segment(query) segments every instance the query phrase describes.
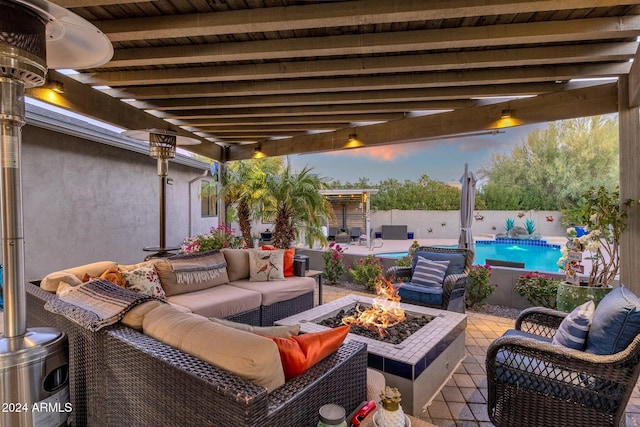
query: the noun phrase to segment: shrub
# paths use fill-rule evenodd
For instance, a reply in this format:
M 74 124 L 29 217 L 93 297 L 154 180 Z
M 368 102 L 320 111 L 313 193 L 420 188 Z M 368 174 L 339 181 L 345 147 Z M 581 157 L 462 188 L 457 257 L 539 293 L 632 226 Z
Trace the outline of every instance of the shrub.
M 561 281 L 550 276 L 536 272 L 530 272 L 525 275 L 518 278 L 516 283 L 515 288 L 519 295 L 526 297 L 529 302 L 534 306 L 540 306 L 556 309 L 556 297 L 558 286 Z
M 383 267 L 381 259 L 378 258 L 373 255 L 368 255 L 365 257 L 360 259 L 352 266 L 348 266 L 349 271 L 353 277 L 355 282 L 363 285 L 369 289 L 375 289 L 375 280 L 378 276 L 383 275 Z
M 328 283 L 336 284 L 346 270 L 343 259 L 344 259 L 343 248 L 334 242 L 331 242 L 327 251 L 323 252 L 324 266 L 324 277 Z
M 181 246 L 180 252 L 187 253 L 202 252 L 215 249 L 230 248 L 241 248 L 243 244 L 243 239 L 239 236 L 235 236 L 235 230 L 224 225 L 220 225 L 217 227 L 212 227 L 209 233 L 186 238 Z
M 483 301 L 493 293 L 498 285 L 491 284 L 491 268 L 488 264 L 483 266 L 477 265 L 473 265 L 470 271 L 467 279 L 467 283 L 465 297 L 466 306 L 469 307 L 480 303 Z

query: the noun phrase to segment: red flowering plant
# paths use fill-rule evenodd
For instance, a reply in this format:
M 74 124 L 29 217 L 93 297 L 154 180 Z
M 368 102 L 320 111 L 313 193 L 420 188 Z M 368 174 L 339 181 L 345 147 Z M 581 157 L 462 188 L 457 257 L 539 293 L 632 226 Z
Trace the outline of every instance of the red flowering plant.
M 217 227 L 212 227 L 209 233 L 186 238 L 181 246 L 180 253 L 187 253 L 202 252 L 215 249 L 230 248 L 241 248 L 243 245 L 243 241 L 241 237 L 235 235 L 235 230 L 224 225 L 220 225 Z
M 369 289 L 375 289 L 375 281 L 377 277 L 383 275 L 383 267 L 382 260 L 372 255 L 367 255 L 367 256 L 356 261 L 353 266 L 349 265 L 347 268 L 353 277 L 355 282 L 365 286 Z
M 473 265 L 470 270 L 468 275 L 465 296 L 466 307 L 471 307 L 482 302 L 494 292 L 498 285 L 492 283 L 490 278 L 492 274 L 490 265 Z
M 548 275 L 537 272 L 528 272 L 527 274 L 519 277 L 516 282 L 515 289 L 519 295 L 526 297 L 529 302 L 534 306 L 541 306 L 554 309 L 556 308 L 556 297 L 558 286 L 561 281 Z
M 346 268 L 344 262 L 343 248 L 338 244 L 331 242 L 328 249 L 323 253 L 324 265 L 324 278 L 330 283 L 334 284 L 338 282 L 342 275 L 346 272 Z

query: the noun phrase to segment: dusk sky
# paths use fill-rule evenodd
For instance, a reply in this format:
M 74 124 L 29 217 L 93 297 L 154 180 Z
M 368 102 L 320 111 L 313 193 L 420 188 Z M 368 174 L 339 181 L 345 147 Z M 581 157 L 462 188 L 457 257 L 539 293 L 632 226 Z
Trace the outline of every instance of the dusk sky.
M 536 128 L 545 128 L 548 124 L 539 124 L 507 128 L 499 135 L 484 135 L 472 136 L 456 139 L 431 140 L 423 142 L 364 148 L 319 154 L 295 155 L 288 158 L 295 169 L 299 170 L 308 165 L 313 167 L 313 172 L 325 177 L 343 182 L 356 182 L 361 177 L 368 177 L 370 182 L 374 184 L 389 178 L 394 178 L 402 182 L 406 179 L 416 181 L 421 175 L 427 175 L 434 180 L 446 182 L 459 179 L 464 171 L 464 164 L 468 162 L 470 171 L 475 172 L 490 165 L 492 153 L 510 153 L 513 147 L 526 141 L 528 134 Z

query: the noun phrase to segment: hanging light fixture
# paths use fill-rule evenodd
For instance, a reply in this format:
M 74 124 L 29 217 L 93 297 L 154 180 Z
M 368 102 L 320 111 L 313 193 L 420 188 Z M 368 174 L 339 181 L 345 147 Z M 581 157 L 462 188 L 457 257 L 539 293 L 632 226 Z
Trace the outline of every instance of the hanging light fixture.
M 357 134 L 355 133 L 351 133 L 353 134 L 349 134 L 347 142 L 343 147 L 345 149 L 350 149 L 362 147 L 364 145 L 361 141 L 357 139 Z
M 501 113 L 501 118 L 504 119 L 511 118 L 512 116 L 512 110 L 508 109 L 503 109 Z
M 254 153 L 252 157 L 254 159 L 260 159 L 266 157 L 266 154 L 262 151 L 262 147 L 260 144 L 254 149 Z
M 174 131 L 162 129 L 145 129 L 141 130 L 123 131 L 123 135 L 136 139 L 149 142 L 149 156 L 157 160 L 157 173 L 159 177 L 159 184 L 160 188 L 159 195 L 159 246 L 144 247 L 143 251 L 155 252 L 145 258 L 151 258 L 169 256 L 171 251 L 179 249 L 178 247 L 167 247 L 166 242 L 166 190 L 168 170 L 168 161 L 176 156 L 176 145 L 196 145 L 200 143 L 200 140 L 179 135 Z

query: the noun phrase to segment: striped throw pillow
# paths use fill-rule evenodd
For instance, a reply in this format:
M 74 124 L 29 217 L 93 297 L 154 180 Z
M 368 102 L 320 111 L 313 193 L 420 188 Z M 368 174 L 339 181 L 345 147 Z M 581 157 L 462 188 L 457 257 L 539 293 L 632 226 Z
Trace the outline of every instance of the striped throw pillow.
M 410 282 L 414 285 L 429 287 L 441 287 L 443 284 L 445 273 L 449 264 L 449 261 L 433 261 L 419 256 Z
M 587 337 L 591 324 L 595 309 L 595 305 L 593 301 L 589 301 L 577 307 L 570 313 L 569 313 L 561 323 L 552 341 L 553 345 L 561 345 L 565 347 L 582 351 L 584 349 Z

